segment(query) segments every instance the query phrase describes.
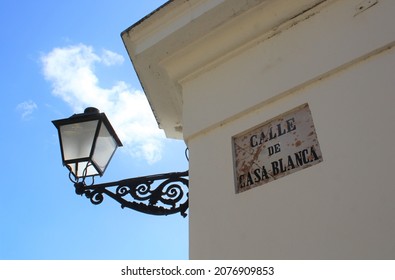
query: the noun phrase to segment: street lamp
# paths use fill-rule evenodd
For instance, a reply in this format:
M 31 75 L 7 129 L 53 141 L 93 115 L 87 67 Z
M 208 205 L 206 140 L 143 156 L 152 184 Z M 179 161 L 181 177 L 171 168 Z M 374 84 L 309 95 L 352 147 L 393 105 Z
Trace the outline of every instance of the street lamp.
M 148 214 L 157 215 L 166 215 L 179 213 L 185 218 L 188 207 L 188 171 L 167 173 L 126 179 L 114 182 L 99 184 L 94 184 L 94 177 L 103 175 L 114 153 L 122 144 L 104 113 L 100 113 L 98 109 L 90 107 L 80 114 L 75 114 L 68 118 L 52 121 L 58 131 L 63 165 L 69 169 L 69 179 L 73 181 L 77 195 L 85 195 L 95 205 L 100 204 L 104 199 L 103 193 L 120 203 L 122 208 L 128 208 Z M 91 185 L 86 183 L 88 177 L 92 179 Z

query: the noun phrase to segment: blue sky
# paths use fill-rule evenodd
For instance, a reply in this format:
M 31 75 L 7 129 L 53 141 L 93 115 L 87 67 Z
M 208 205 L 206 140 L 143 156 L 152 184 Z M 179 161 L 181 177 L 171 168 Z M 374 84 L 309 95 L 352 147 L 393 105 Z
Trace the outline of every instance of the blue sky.
M 117 203 L 108 198 L 99 206 L 92 205 L 85 197 L 77 196 L 69 179 L 67 170 L 62 166 L 57 132 L 51 121 L 68 117 L 75 113 L 80 113 L 85 107 L 94 106 L 106 113 L 124 144 L 123 148 L 118 149 L 104 176 L 96 182 L 106 182 L 150 174 L 187 170 L 188 165 L 184 155 L 185 145 L 182 141 L 166 139 L 163 132 L 158 129 L 133 68 L 120 37 L 121 32 L 167 1 L 156 0 L 140 1 L 121 0 L 111 1 L 84 0 L 52 1 L 43 0 L 35 1 L 0 0 L 1 52 L 1 129 L 0 140 L 2 152 L 0 167 L 2 179 L 0 197 L 0 259 L 188 259 L 188 218 L 183 218 L 179 215 L 164 217 L 151 216 L 120 207 Z

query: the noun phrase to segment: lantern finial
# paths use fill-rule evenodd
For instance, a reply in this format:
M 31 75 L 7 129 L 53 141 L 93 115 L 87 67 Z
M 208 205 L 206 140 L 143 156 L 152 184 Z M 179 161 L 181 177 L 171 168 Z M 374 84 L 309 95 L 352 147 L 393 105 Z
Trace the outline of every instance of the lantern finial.
M 84 114 L 97 114 L 101 112 L 96 108 L 94 107 L 88 107 L 84 110 Z

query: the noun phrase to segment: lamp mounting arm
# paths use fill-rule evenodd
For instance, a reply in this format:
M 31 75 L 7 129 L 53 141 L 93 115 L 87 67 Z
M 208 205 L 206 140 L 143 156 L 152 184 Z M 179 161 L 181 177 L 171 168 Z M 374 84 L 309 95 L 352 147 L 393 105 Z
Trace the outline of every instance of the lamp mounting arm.
M 122 208 L 128 208 L 151 215 L 167 215 L 179 213 L 184 217 L 187 216 L 186 212 L 188 208 L 188 185 L 189 181 L 188 179 L 189 171 L 183 172 L 176 172 L 153 175 L 126 179 L 114 182 L 90 185 L 86 185 L 85 181 L 79 182 L 74 182 L 75 190 L 78 195 L 84 195 L 95 205 L 102 203 L 105 195 L 120 203 Z

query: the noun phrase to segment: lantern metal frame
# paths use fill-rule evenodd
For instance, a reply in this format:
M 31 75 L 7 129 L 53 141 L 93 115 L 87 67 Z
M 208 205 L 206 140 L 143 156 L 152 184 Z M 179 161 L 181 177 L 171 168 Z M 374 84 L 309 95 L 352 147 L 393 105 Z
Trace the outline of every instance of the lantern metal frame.
M 52 121 L 58 130 L 63 165 L 69 169 L 69 178 L 74 184 L 76 194 L 85 196 L 90 200 L 92 204 L 97 205 L 102 203 L 105 195 L 120 203 L 122 208 L 128 208 L 140 212 L 153 215 L 167 215 L 179 213 L 185 218 L 189 205 L 189 200 L 188 196 L 189 188 L 189 171 L 165 173 L 126 179 L 109 183 L 95 184 L 94 179 L 97 175 L 102 176 L 112 157 L 117 147 L 122 146 L 122 144 L 104 113 L 100 113 L 96 108 L 88 107 L 83 114 L 76 114 L 66 119 Z M 100 120 L 96 129 L 89 157 L 85 157 L 71 160 L 65 160 L 64 149 L 61 133 L 60 126 L 86 122 L 93 120 Z M 105 125 L 108 131 L 113 138 L 117 145 L 103 170 L 96 166 L 92 158 L 101 125 Z M 85 169 L 80 177 L 77 170 L 75 174 L 69 164 L 75 164 L 78 166 L 78 162 L 87 162 Z M 91 175 L 87 175 L 87 170 L 91 164 L 99 174 Z M 92 179 L 90 184 L 86 183 L 88 176 Z M 187 152 L 186 156 L 188 160 Z

